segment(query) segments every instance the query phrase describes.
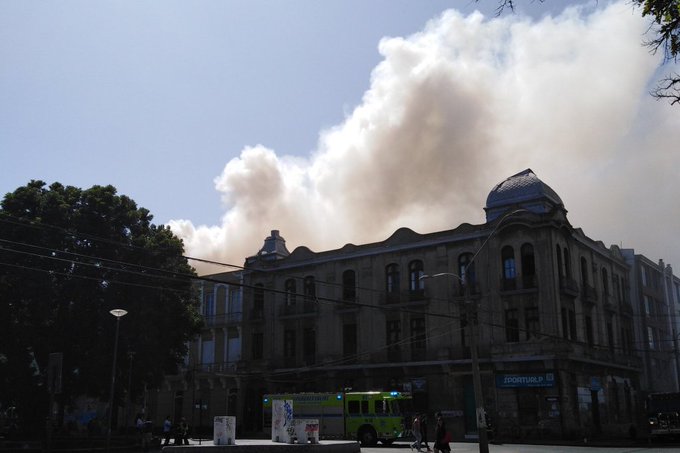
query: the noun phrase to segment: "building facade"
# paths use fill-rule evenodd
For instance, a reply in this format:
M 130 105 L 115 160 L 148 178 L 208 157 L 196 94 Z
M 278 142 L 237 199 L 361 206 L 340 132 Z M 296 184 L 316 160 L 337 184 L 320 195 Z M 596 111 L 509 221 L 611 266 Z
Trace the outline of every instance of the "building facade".
M 472 372 L 471 329 L 476 322 L 484 405 L 498 439 L 571 438 L 601 434 L 626 436 L 640 425 L 642 395 L 651 383 L 649 374 L 659 359 L 651 349 L 637 347 L 649 326 L 665 338 L 678 332 L 678 281 L 671 275 L 661 286 L 676 293 L 675 304 L 666 308 L 675 321 L 663 329 L 650 320 L 643 328 L 638 321 L 640 283 L 636 280 L 638 256 L 590 238 L 568 222 L 566 209 L 559 196 L 528 169 L 496 185 L 486 198 L 486 222 L 479 225 L 463 224 L 452 230 L 421 234 L 403 227 L 384 241 L 319 252 L 300 246 L 290 253 L 281 234 L 274 229 L 257 254 L 246 259 L 243 271 L 207 276 L 201 283 L 206 324 L 205 332 L 192 347 L 185 368 L 177 376 L 168 376 L 165 387 L 158 392 L 159 416 L 192 413 L 195 425 L 196 409 L 210 421 L 213 415 L 236 414 L 240 433 L 257 433 L 262 431 L 262 396 L 267 393 L 306 391 L 379 390 L 409 391 L 413 396 L 413 411 L 444 414 L 455 439 L 477 437 Z M 240 302 L 231 305 L 232 291 Z M 661 298 L 661 288 L 652 295 Z
M 172 420 L 186 419 L 196 432 L 212 431 L 214 415 L 237 415 L 243 412 L 242 402 L 238 397 L 240 383 L 238 367 L 242 359 L 243 288 L 241 272 L 229 272 L 201 279 L 196 284 L 200 297 L 204 327 L 201 335 L 188 345 L 189 353 L 180 367 L 177 374 L 166 376 L 163 387 L 147 392 L 148 405 L 151 409 L 150 414 L 156 426 L 161 426 L 165 417 L 170 416 Z
M 680 313 L 680 279 L 673 275 L 672 267 L 661 260 L 655 263 L 643 255 L 638 254 L 632 249 L 624 249 L 623 253 L 630 268 L 632 299 L 636 315 L 637 343 L 639 354 L 643 362 L 642 387 L 648 393 L 680 391 L 680 363 L 678 359 L 678 344 Z

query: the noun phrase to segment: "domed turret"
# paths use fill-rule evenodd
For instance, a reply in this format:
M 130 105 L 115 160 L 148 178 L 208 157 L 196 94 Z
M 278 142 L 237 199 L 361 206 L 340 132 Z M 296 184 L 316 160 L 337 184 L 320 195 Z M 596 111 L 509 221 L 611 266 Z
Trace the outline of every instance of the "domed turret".
M 286 247 L 284 238 L 279 235 L 279 230 L 272 230 L 271 235 L 266 238 L 262 247 L 255 256 L 247 258 L 247 262 L 253 261 L 257 259 L 268 261 L 277 260 L 289 256 L 290 254 Z
M 536 213 L 548 213 L 556 207 L 564 208 L 563 202 L 556 192 L 536 176 L 531 169 L 527 169 L 508 178 L 494 187 L 488 195 L 485 209 L 487 223 L 492 221 L 510 209 L 515 208 L 523 208 Z

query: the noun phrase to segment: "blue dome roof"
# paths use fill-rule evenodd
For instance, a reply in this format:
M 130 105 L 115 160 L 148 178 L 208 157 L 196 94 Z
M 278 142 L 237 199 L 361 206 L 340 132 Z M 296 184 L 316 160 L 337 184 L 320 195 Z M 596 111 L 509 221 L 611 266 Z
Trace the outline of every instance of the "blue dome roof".
M 497 217 L 508 208 L 520 206 L 528 210 L 539 213 L 544 213 L 549 211 L 556 206 L 564 207 L 561 199 L 554 190 L 544 183 L 535 175 L 531 169 L 527 169 L 508 178 L 494 187 L 489 194 L 486 201 L 487 221 L 491 221 Z

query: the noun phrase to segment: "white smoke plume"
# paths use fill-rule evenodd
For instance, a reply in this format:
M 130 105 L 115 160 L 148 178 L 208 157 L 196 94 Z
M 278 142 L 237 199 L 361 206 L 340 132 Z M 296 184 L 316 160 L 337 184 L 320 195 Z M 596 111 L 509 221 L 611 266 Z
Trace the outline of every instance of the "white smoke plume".
M 680 204 L 677 200 L 680 132 L 680 110 L 650 97 L 649 91 L 659 77 L 660 56 L 653 56 L 642 44 L 649 23 L 628 3 L 617 3 L 588 10 L 573 6 L 558 16 L 535 20 L 513 14 L 491 19 L 476 13 L 465 16 L 451 9 L 427 24 L 422 32 L 403 38 L 384 38 L 378 46 L 384 60 L 372 71 L 370 88 L 342 124 L 321 132 L 316 152 L 307 159 L 282 156 L 262 145 L 245 147 L 238 158 L 229 161 L 214 183 L 223 198 L 225 213 L 219 226 L 194 226 L 190 220 L 172 220 L 169 225 L 184 240 L 188 255 L 241 265 L 245 257 L 256 253 L 271 229 L 279 229 L 291 251 L 300 244 L 319 251 L 385 239 L 402 225 L 423 233 L 453 228 L 464 222 L 483 223 L 486 197 L 496 183 L 528 167 L 563 198 L 572 225 L 582 228 L 593 239 L 633 248 L 654 260 L 661 258 L 680 269 L 680 254 L 673 235 L 680 230 Z M 202 273 L 226 270 L 194 264 Z

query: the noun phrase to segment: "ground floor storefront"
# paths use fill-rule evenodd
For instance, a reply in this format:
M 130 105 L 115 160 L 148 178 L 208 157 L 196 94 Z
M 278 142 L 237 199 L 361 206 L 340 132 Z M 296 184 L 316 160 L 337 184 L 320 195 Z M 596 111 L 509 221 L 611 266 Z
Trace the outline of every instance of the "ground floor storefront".
M 154 395 L 152 410 L 159 423 L 169 414 L 175 421 L 183 417 L 198 430 L 211 428 L 214 415 L 236 415 L 238 433 L 266 435 L 262 430 L 262 398 L 267 393 L 363 391 L 375 390 L 408 392 L 413 396 L 407 415 L 418 413 L 429 414 L 430 430 L 434 431 L 434 414 L 441 412 L 454 439 L 473 440 L 477 437 L 476 410 L 470 361 L 462 360 L 390 364 L 366 364 L 286 373 L 284 379 L 281 374 L 250 373 L 246 376 L 222 376 L 206 374 L 171 379 Z M 638 370 L 606 364 L 552 358 L 539 360 L 483 362 L 480 367 L 484 405 L 490 425 L 489 435 L 505 441 L 596 438 L 600 436 L 625 438 L 638 433 L 643 406 L 640 401 Z

